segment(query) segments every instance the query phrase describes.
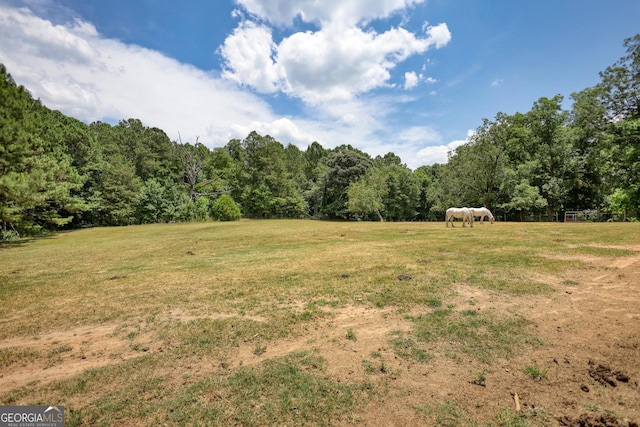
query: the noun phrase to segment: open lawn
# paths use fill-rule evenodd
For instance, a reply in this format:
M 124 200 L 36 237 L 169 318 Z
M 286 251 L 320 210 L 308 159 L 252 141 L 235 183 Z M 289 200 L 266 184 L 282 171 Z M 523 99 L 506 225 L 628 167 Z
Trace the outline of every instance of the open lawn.
M 376 425 L 499 426 L 613 425 L 630 426 L 640 421 L 640 223 L 500 223 L 448 228 L 442 223 L 325 222 L 302 220 L 246 220 L 228 223 L 197 223 L 86 229 L 45 238 L 0 246 L 0 405 L 65 405 L 67 426 L 149 426 Z

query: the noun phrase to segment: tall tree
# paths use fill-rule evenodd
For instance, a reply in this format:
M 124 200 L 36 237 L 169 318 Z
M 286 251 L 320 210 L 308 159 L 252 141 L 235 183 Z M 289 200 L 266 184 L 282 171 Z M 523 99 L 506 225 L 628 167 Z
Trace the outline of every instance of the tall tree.
M 522 140 L 526 140 L 526 133 L 518 116 L 509 116 L 503 113 L 498 113 L 493 121 L 485 119 L 471 139 L 470 150 L 473 153 L 469 156 L 467 168 L 469 172 L 467 179 L 477 199 L 468 198 L 468 203 L 474 205 L 482 205 L 490 209 L 506 196 L 500 191 L 503 189 L 513 167 L 513 163 L 510 157 L 510 153 L 520 151 L 519 146 Z
M 547 202 L 547 213 L 549 222 L 553 220 L 555 211 L 564 201 L 568 188 L 567 181 L 571 156 L 573 155 L 569 135 L 565 126 L 568 122 L 568 112 L 562 109 L 563 96 L 557 95 L 550 99 L 544 97 L 535 102 L 531 110 L 527 115 L 531 132 L 531 136 L 534 146 L 533 161 L 535 165 L 535 176 L 532 182 L 539 187 L 541 193 Z
M 320 213 L 331 219 L 344 219 L 348 218 L 349 214 L 347 207 L 348 196 L 347 191 L 351 183 L 356 181 L 363 176 L 373 164 L 370 156 L 350 146 L 339 146 L 329 156 L 327 160 L 327 172 L 324 177 L 323 190 L 323 199 Z
M 419 199 L 417 207 L 417 219 L 424 220 L 436 220 L 439 214 L 444 218 L 444 213 L 447 208 L 439 209 L 439 187 L 438 183 L 442 181 L 441 177 L 444 172 L 445 165 L 436 163 L 432 165 L 422 166 L 415 170 L 414 174 L 419 182 L 420 188 Z
M 174 155 L 178 162 L 181 168 L 182 182 L 186 189 L 190 199 L 194 201 L 201 197 L 216 195 L 220 193 L 216 188 L 215 184 L 220 180 L 220 176 L 216 174 L 212 176 L 206 176 L 205 172 L 211 153 L 207 147 L 196 139 L 195 144 L 175 142 L 173 146 Z M 212 173 L 214 173 L 213 169 L 209 168 Z
M 374 167 L 374 169 L 381 169 L 381 173 L 385 181 L 386 190 L 383 194 L 382 200 L 384 207 L 384 216 L 391 221 L 414 220 L 417 214 L 417 209 L 419 205 L 420 189 L 420 182 L 418 176 L 405 166 L 394 162 L 386 166 L 378 167 Z
M 48 140 L 49 135 L 46 129 L 54 127 L 53 116 L 21 86 L 17 86 L 2 64 L 0 67 L 0 225 L 4 235 L 12 233 L 33 232 L 63 226 L 71 222 L 73 215 L 86 209 L 86 204 L 78 197 L 74 196 L 82 186 L 84 179 L 73 165 L 65 146 L 54 140 Z
M 347 195 L 348 199 L 346 205 L 348 211 L 354 214 L 366 217 L 369 213 L 374 212 L 382 223 L 384 219 L 381 213 L 385 206 L 383 200 L 388 191 L 385 174 L 381 168 L 373 167 L 362 177 L 358 180 L 350 183 L 347 189 Z
M 304 168 L 306 179 L 306 184 L 304 196 L 309 208 L 309 215 L 315 218 L 319 217 L 326 183 L 325 177 L 328 172 L 327 159 L 331 151 L 323 148 L 318 142 L 314 142 L 303 152 L 304 162 Z
M 624 45 L 626 49 L 626 55 L 619 59 L 616 63 L 600 73 L 601 80 L 601 85 L 604 89 L 602 97 L 607 107 L 610 114 L 610 119 L 619 120 L 629 118 L 640 118 L 640 33 L 624 40 Z
M 242 196 L 242 205 L 246 214 L 258 217 L 301 217 L 307 215 L 307 205 L 302 192 L 303 188 L 299 180 L 302 175 L 300 153 L 295 151 L 291 146 L 287 149 L 279 142 L 270 136 L 262 136 L 253 130 L 242 142 L 245 157 L 244 166 L 245 171 Z M 298 165 L 292 168 L 288 167 L 287 160 L 295 158 Z
M 602 80 L 601 85 L 603 91 L 602 98 L 609 113 L 608 117 L 610 123 L 609 132 L 611 145 L 607 153 L 609 162 L 607 162 L 612 180 L 612 187 L 610 196 L 624 194 L 629 206 L 632 215 L 640 215 L 640 33 L 625 40 L 624 45 L 627 50 L 625 56 L 601 73 Z
M 567 203 L 569 209 L 589 209 L 598 208 L 603 205 L 606 190 L 604 185 L 606 170 L 604 166 L 605 161 L 603 154 L 607 148 L 607 133 L 606 107 L 601 100 L 602 88 L 598 86 L 572 94 L 573 104 L 570 114 L 569 133 L 574 150 L 569 171 Z
M 525 221 L 527 211 L 537 208 L 541 208 L 545 206 L 546 202 L 544 198 L 540 194 L 538 188 L 535 186 L 531 186 L 524 178 L 519 184 L 515 185 L 512 198 L 509 202 L 502 204 L 502 207 L 508 211 L 512 209 L 518 211 L 520 222 Z
M 174 167 L 172 142 L 162 129 L 145 127 L 139 119 L 130 118 L 119 122 L 112 130 L 113 134 L 112 141 L 117 147 L 117 151 L 123 155 L 135 168 L 136 175 L 143 180 L 151 178 L 159 178 L 163 179 L 169 176 L 173 176 L 178 172 Z
M 93 197 L 95 212 L 96 224 L 112 226 L 138 224 L 137 210 L 139 193 L 143 187 L 143 182 L 135 173 L 135 167 L 119 154 L 114 154 L 100 164 L 97 181 Z

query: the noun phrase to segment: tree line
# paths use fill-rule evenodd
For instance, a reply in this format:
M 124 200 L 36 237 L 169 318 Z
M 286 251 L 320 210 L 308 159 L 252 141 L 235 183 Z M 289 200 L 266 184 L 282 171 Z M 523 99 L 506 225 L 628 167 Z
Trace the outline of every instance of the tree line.
M 529 112 L 510 115 L 498 112 L 493 119 L 484 119 L 468 143 L 451 152 L 447 163 L 430 165 L 410 170 L 395 153 L 374 157 L 347 144 L 328 150 L 316 141 L 303 150 L 292 144 L 285 145 L 270 136 L 251 132 L 244 140 L 232 139 L 224 147 L 208 148 L 198 140 L 189 142 L 173 141 L 160 129 L 146 126 L 138 119 L 121 120 L 116 126 L 101 122 L 87 124 L 46 107 L 23 87 L 16 85 L 6 68 L 0 64 L 0 235 L 1 240 L 59 229 L 92 226 L 111 226 L 176 221 L 235 220 L 241 218 L 301 218 L 405 221 L 442 219 L 448 206 L 487 206 L 500 218 L 516 220 L 555 219 L 564 211 L 595 209 L 632 219 L 640 215 L 640 34 L 625 40 L 626 55 L 600 73 L 601 81 L 596 86 L 571 94 L 572 108 L 564 111 L 562 95 L 536 100 Z

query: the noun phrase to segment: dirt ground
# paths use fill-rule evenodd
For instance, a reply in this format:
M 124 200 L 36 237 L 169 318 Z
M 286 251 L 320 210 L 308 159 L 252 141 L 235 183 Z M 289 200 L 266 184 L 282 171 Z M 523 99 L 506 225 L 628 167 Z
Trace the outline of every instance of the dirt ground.
M 512 296 L 479 289 L 464 283 L 457 284 L 453 303 L 459 309 L 491 310 L 496 313 L 517 313 L 533 321 L 532 333 L 543 340 L 544 345 L 528 347 L 510 360 L 498 360 L 487 366 L 462 355 L 456 359 L 444 354 L 435 346 L 429 350 L 435 357 L 426 364 L 397 357 L 388 343 L 391 332 L 411 330 L 412 324 L 394 309 L 376 309 L 359 306 L 336 309 L 326 322 L 314 324 L 303 337 L 266 344 L 266 352 L 255 355 L 255 342 L 239 346 L 230 368 L 256 364 L 265 359 L 285 355 L 293 351 L 314 349 L 328 361 L 327 374 L 340 381 L 349 382 L 372 381 L 378 391 L 373 400 L 339 425 L 383 426 L 403 426 L 424 425 L 430 411 L 446 402 L 465 409 L 467 415 L 481 423 L 496 423 L 496 414 L 506 409 L 535 416 L 545 426 L 637 426 L 640 421 L 640 246 L 617 246 L 636 252 L 631 256 L 618 258 L 580 257 L 588 268 L 564 272 L 561 277 L 549 276 L 531 278 L 552 285 L 554 292 L 536 296 Z M 0 395 L 15 388 L 67 378 L 89 368 L 103 366 L 140 355 L 140 349 L 133 351 L 125 333 L 115 324 L 61 331 L 31 339 L 11 339 L 0 342 L 0 348 L 34 348 L 52 355 L 56 360 L 43 366 L 42 360 L 12 366 L 10 372 L 0 366 Z M 159 350 L 150 337 L 142 334 L 136 338 L 145 353 Z M 525 374 L 524 368 L 533 364 L 547 370 L 544 378 L 537 380 Z M 383 372 L 365 372 L 362 363 L 367 360 L 386 366 Z M 172 311 L 167 316 L 180 319 L 185 315 Z M 478 383 L 478 372 L 484 372 L 484 382 Z M 350 330 L 357 339 L 345 339 Z M 203 366 L 199 374 L 205 376 L 207 368 Z

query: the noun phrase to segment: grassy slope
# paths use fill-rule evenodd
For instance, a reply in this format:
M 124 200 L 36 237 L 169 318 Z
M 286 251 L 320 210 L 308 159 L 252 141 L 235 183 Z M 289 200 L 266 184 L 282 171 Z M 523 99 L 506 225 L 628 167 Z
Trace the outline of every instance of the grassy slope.
M 152 425 L 156 417 L 177 424 L 325 424 L 338 417 L 343 417 L 372 393 L 370 384 L 338 384 L 325 374 L 326 362 L 312 352 L 292 354 L 249 369 L 223 370 L 231 348 L 258 335 L 265 341 L 296 335 L 334 306 L 365 305 L 406 311 L 417 305 L 433 307 L 433 314 L 415 320 L 414 336 L 394 339 L 400 353 L 429 361 L 416 343 L 440 338 L 475 343 L 467 350 L 479 359 L 505 356 L 514 345 L 527 345 L 526 318 L 478 318 L 472 313 L 458 313 L 446 304 L 453 284 L 461 282 L 510 294 L 535 294 L 549 291 L 549 286 L 534 278 L 549 273 L 558 274 L 577 263 L 561 259 L 565 253 L 593 256 L 623 256 L 629 252 L 606 246 L 640 244 L 640 227 L 636 224 L 478 224 L 473 228 L 445 228 L 444 223 L 354 223 L 303 221 L 243 221 L 228 223 L 181 224 L 87 229 L 18 245 L 0 247 L 0 339 L 34 338 L 51 331 L 116 322 L 132 335 L 131 325 L 163 342 L 166 351 L 140 356 L 42 387 L 25 387 L 0 398 L 0 404 L 44 403 L 56 399 L 76 409 L 68 417 L 68 425 L 109 425 L 118 422 Z M 200 362 L 205 358 L 223 367 L 213 375 L 178 386 L 165 367 Z M 24 361 L 53 356 L 6 348 L 0 355 L 0 368 Z M 189 316 L 189 321 L 167 320 L 163 313 L 177 311 Z M 196 404 L 209 395 L 219 396 L 206 405 Z M 478 335 L 478 330 L 499 332 Z M 296 412 L 289 411 L 294 400 Z M 505 338 L 503 330 L 513 331 Z

